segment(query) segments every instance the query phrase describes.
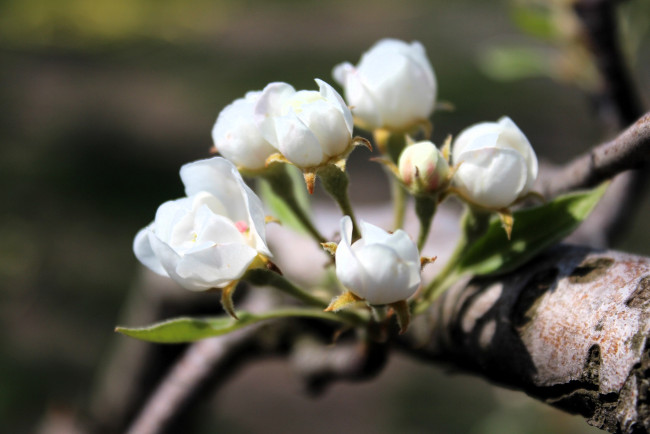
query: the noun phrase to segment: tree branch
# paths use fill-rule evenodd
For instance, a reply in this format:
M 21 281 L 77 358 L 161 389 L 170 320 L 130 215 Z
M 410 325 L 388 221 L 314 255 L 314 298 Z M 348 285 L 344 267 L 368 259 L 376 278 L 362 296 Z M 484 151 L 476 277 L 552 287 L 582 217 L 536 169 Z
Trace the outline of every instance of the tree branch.
M 241 352 L 237 351 L 247 344 L 257 329 L 255 325 L 220 337 L 202 340 L 190 345 L 184 354 L 154 391 L 144 407 L 127 432 L 131 434 L 155 434 L 169 432 L 174 432 L 175 420 L 205 390 L 207 384 L 212 384 L 211 378 L 217 372 L 222 376 L 227 376 L 232 373 L 233 368 L 239 368 L 243 363 L 243 359 L 237 356 L 233 362 L 232 356 Z
M 595 147 L 588 152 L 578 157 L 560 169 L 544 175 L 540 186 L 541 192 L 547 197 L 553 197 L 559 194 L 577 189 L 593 187 L 627 170 L 639 168 L 650 161 L 650 112 L 644 115 L 614 139 L 599 145 Z
M 511 388 L 522 390 L 536 398 L 569 412 L 581 414 L 593 425 L 611 432 L 630 433 L 647 432 L 650 428 L 650 339 L 650 259 L 611 251 L 599 251 L 577 246 L 562 245 L 553 249 L 527 266 L 506 277 L 476 280 L 467 285 L 459 285 L 447 292 L 431 310 L 427 321 L 421 321 L 418 327 L 429 327 L 430 333 L 414 332 L 403 348 L 411 354 L 432 361 L 449 363 Z M 428 341 L 418 342 L 415 337 L 429 335 Z
M 644 111 L 637 91 L 629 74 L 619 39 L 616 12 L 617 0 L 577 0 L 573 7 L 583 27 L 586 43 L 592 54 L 601 78 L 601 90 L 595 97 L 597 111 L 602 122 L 611 131 L 619 131 L 632 123 L 640 117 Z M 578 159 L 575 165 L 569 165 L 564 168 L 562 177 L 579 182 L 596 182 L 597 178 L 612 177 L 620 172 L 612 186 L 599 207 L 598 219 L 588 220 L 584 228 L 597 225 L 601 228 L 601 234 L 597 239 L 585 237 L 578 233 L 575 238 L 597 247 L 606 247 L 619 240 L 627 227 L 627 223 L 638 207 L 637 197 L 645 191 L 648 179 L 647 170 L 636 170 L 620 173 L 629 167 L 621 161 L 599 171 L 593 170 L 591 156 L 587 155 L 585 159 Z M 557 181 L 553 182 L 555 191 L 570 188 L 561 186 Z M 628 159 L 627 163 L 637 167 L 634 161 Z

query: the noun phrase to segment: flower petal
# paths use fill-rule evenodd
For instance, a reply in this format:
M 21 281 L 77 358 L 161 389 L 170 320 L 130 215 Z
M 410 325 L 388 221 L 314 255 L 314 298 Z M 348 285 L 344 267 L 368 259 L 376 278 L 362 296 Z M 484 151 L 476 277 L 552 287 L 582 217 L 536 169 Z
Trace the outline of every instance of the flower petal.
M 527 192 L 531 190 L 538 174 L 538 161 L 535 153 L 528 139 L 516 124 L 509 118 L 509 117 L 504 116 L 497 122 L 505 129 L 499 137 L 498 143 L 502 146 L 507 146 L 517 150 L 523 156 L 526 161 L 528 171 L 528 175 L 526 185 L 522 193 Z
M 156 273 L 163 276 L 169 276 L 155 254 L 151 246 L 149 239 L 149 234 L 152 230 L 153 223 L 139 231 L 134 239 L 133 248 L 136 258 L 143 264 Z
M 340 227 L 341 241 L 337 248 L 335 257 L 336 269 L 336 275 L 342 284 L 357 295 L 363 298 L 366 278 L 365 271 L 359 262 L 351 247 L 352 223 L 350 216 L 344 216 L 340 222 Z
M 242 243 L 232 243 L 234 244 L 215 245 L 188 253 L 179 260 L 175 271 L 178 276 L 186 282 L 202 282 L 205 287 L 200 289 L 207 289 L 215 287 L 224 287 L 233 281 L 241 278 L 257 255 L 256 250 Z
M 278 116 L 270 119 L 274 126 L 274 130 L 276 134 L 279 151 L 290 161 L 299 167 L 306 168 L 318 166 L 324 161 L 325 157 L 320 144 L 317 138 L 307 125 L 291 110 L 286 116 Z
M 236 100 L 221 111 L 212 130 L 212 138 L 219 153 L 237 165 L 249 169 L 260 169 L 264 167 L 267 157 L 275 152 L 275 148 L 264 139 L 254 120 L 254 107 L 262 92 L 248 92 L 246 97 Z
M 335 108 L 340 112 L 343 117 L 348 130 L 349 135 L 351 136 L 353 132 L 353 118 L 350 110 L 341 96 L 333 87 L 324 81 L 319 79 L 314 79 L 319 86 L 319 90 L 322 96 Z
M 379 305 L 386 304 L 405 299 L 413 294 L 414 289 L 409 286 L 410 280 L 410 271 L 407 266 L 399 257 L 393 249 L 385 245 L 379 244 L 374 244 L 366 246 L 357 253 L 357 257 L 367 277 L 365 288 L 365 294 L 356 294 L 363 296 L 370 304 Z M 349 288 L 354 292 L 355 288 Z
M 329 157 L 341 154 L 349 147 L 352 137 L 339 110 L 332 106 L 328 101 L 321 99 L 308 104 L 302 105 L 300 113 L 296 115 L 316 138 L 321 152 Z M 292 161 L 294 159 L 287 157 Z
M 275 82 L 267 85 L 262 92 L 254 108 L 254 116 L 255 122 L 264 138 L 275 148 L 279 149 L 278 135 L 273 121 L 273 117 L 282 115 L 282 108 L 284 101 L 292 96 L 296 93 L 295 89 L 289 84 L 280 82 Z
M 410 44 L 394 39 L 382 39 L 362 56 L 356 69 L 345 64 L 333 71 L 338 79 L 345 78 L 345 92 L 348 102 L 354 106 L 354 114 L 364 122 L 372 124 L 373 128 L 384 127 L 396 129 L 406 128 L 417 122 L 429 117 L 433 109 L 436 97 L 437 87 L 435 76 L 422 45 L 416 42 Z
M 362 238 L 351 245 L 352 223 L 350 217 L 346 216 L 341 219 L 341 240 L 336 251 L 336 269 L 337 277 L 346 288 L 358 296 L 363 298 L 372 304 L 385 304 L 403 300 L 411 296 L 420 284 L 420 263 L 418 250 L 415 244 L 404 231 L 398 230 L 392 235 L 378 227 L 362 221 L 361 226 Z
M 480 205 L 490 208 L 501 208 L 509 206 L 521 193 L 526 185 L 527 179 L 527 167 L 524 158 L 517 152 L 511 149 L 485 148 L 462 153 L 459 159 L 462 163 L 454 176 L 455 183 L 471 200 Z

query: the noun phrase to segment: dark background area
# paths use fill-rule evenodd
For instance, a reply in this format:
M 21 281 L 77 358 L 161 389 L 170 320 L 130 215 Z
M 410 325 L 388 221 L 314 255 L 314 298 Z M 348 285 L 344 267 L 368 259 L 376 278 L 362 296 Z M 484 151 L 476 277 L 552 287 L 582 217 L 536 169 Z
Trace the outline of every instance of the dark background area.
M 480 58 L 494 45 L 517 43 L 553 50 L 515 27 L 507 2 L 457 1 L 281 1 L 79 0 L 39 1 L 4 0 L 0 2 L 0 224 L 0 432 L 33 432 L 49 414 L 68 414 L 82 418 L 101 366 L 115 340 L 127 339 L 112 332 L 140 266 L 130 250 L 135 232 L 150 221 L 159 203 L 183 194 L 177 171 L 182 164 L 208 155 L 211 128 L 220 109 L 233 100 L 272 81 L 286 81 L 298 88 L 316 89 L 313 77 L 331 82 L 331 67 L 345 60 L 355 63 L 374 41 L 387 36 L 423 42 L 438 78 L 439 99 L 453 103 L 455 111 L 435 113 L 434 143 L 472 123 L 508 115 L 522 128 L 541 157 L 560 164 L 605 138 L 584 89 L 543 76 L 514 81 L 492 80 L 480 67 Z M 203 432 L 220 427 L 229 432 L 256 432 L 271 425 L 274 431 L 362 430 L 367 432 L 526 433 L 591 431 L 581 419 L 569 417 L 513 392 L 496 389 L 479 381 L 396 357 L 378 380 L 358 385 L 339 384 L 323 397 L 312 401 L 301 395 L 299 382 L 281 361 L 271 361 L 241 372 L 215 399 Z M 355 152 L 350 166 L 353 202 L 383 201 L 388 197 L 385 180 L 367 183 L 382 171 L 367 161 L 367 153 Z M 645 223 L 650 216 L 650 201 L 645 200 L 620 249 L 650 255 L 650 236 Z M 650 91 L 650 44 L 646 35 L 630 58 L 635 80 L 646 102 Z M 641 0 L 634 0 L 627 7 L 637 7 Z

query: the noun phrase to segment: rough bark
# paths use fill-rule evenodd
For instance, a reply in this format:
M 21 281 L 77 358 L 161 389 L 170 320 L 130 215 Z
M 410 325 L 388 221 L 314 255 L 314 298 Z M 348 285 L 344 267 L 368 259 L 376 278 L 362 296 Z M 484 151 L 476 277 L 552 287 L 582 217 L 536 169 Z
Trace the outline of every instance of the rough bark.
M 576 246 L 562 245 L 551 250 L 527 266 L 508 276 L 477 280 L 457 286 L 445 294 L 432 309 L 426 323 L 418 327 L 429 327 L 429 337 L 425 344 L 410 353 L 433 361 L 450 363 L 505 386 L 523 391 L 536 398 L 569 412 L 582 414 L 591 425 L 616 433 L 640 433 L 650 431 L 650 341 L 647 334 L 650 329 L 650 259 L 612 251 L 596 250 Z M 408 348 L 414 348 L 419 343 L 411 341 Z M 428 335 L 420 330 L 419 337 Z

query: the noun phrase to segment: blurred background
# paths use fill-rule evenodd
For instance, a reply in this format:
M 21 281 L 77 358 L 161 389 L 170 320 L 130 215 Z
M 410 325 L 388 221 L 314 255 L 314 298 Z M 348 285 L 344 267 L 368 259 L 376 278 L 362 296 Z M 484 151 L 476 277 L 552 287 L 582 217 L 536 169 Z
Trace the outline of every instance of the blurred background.
M 595 114 L 590 94 L 594 89 L 593 72 L 579 52 L 570 60 L 572 21 L 560 13 L 554 19 L 555 30 L 533 9 L 503 1 L 455 0 L 262 1 L 156 0 L 0 0 L 0 201 L 0 432 L 52 432 L 58 417 L 84 421 L 103 366 L 117 341 L 129 339 L 112 333 L 141 269 L 130 248 L 135 232 L 151 220 L 160 202 L 184 195 L 177 171 L 183 163 L 208 156 L 211 128 L 220 109 L 249 90 L 262 89 L 269 81 L 286 81 L 298 88 L 315 89 L 314 77 L 332 81 L 331 67 L 345 60 L 354 62 L 377 40 L 387 36 L 423 42 L 438 77 L 439 99 L 450 102 L 456 109 L 434 114 L 436 144 L 472 123 L 508 115 L 524 130 L 540 156 L 558 164 L 602 141 L 607 133 Z M 364 431 L 371 432 L 499 433 L 594 432 L 580 417 L 567 416 L 517 393 L 495 388 L 479 380 L 396 357 L 378 379 L 364 384 L 339 384 L 315 400 L 303 396 L 300 383 L 282 360 L 263 362 L 239 372 L 212 401 L 198 432 L 258 432 L 263 429 L 286 432 Z M 648 1 L 634 0 L 623 5 L 621 21 L 633 77 L 647 104 L 650 93 L 650 41 L 647 35 Z M 387 200 L 387 183 L 380 178 L 369 195 L 365 181 L 381 173 L 362 151 L 353 153 L 352 198 L 356 203 Z M 644 201 L 619 249 L 650 256 L 650 233 L 644 224 L 650 216 L 650 201 Z

